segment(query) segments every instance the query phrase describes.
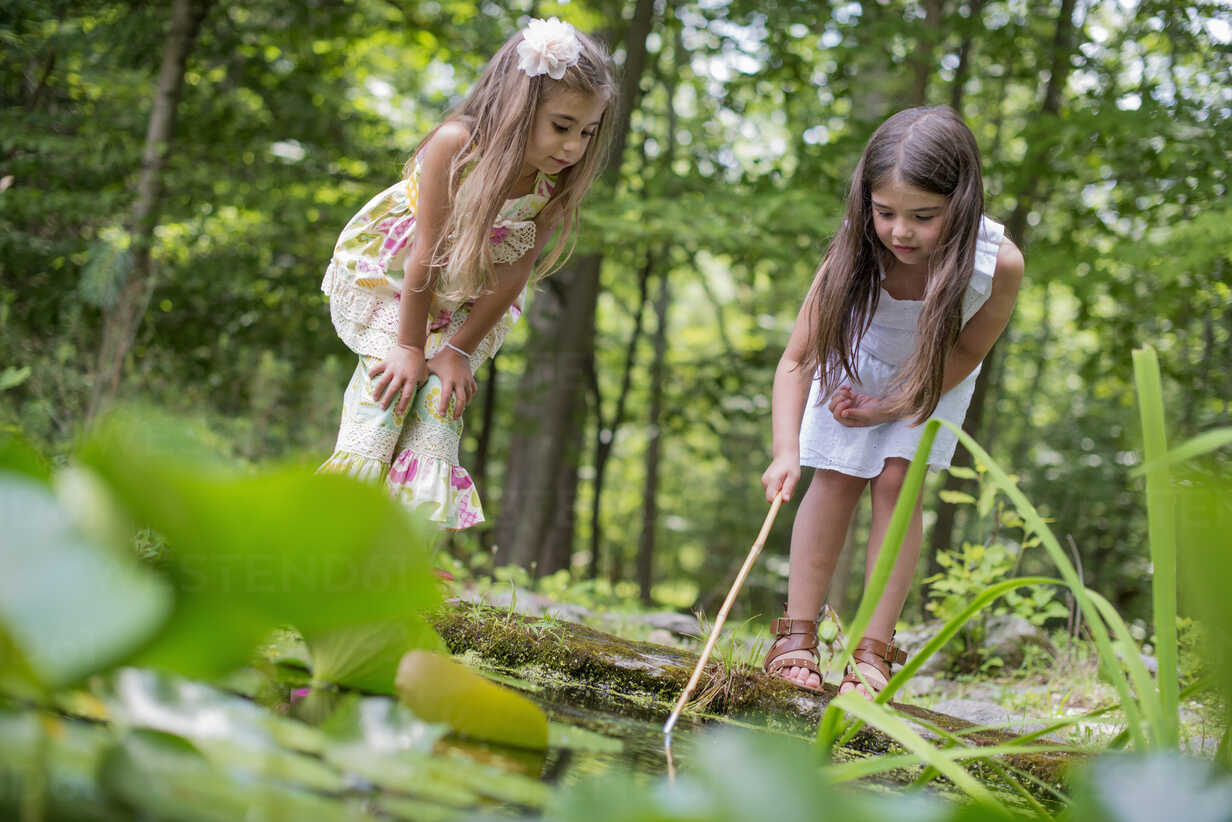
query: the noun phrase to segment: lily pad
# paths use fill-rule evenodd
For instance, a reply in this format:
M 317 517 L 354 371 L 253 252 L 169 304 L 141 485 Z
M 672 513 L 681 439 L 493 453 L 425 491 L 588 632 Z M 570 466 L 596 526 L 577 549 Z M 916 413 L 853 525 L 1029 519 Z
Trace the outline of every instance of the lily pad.
M 399 665 L 396 683 L 399 697 L 421 718 L 430 722 L 444 723 L 460 734 L 480 739 L 521 747 L 542 749 L 548 745 L 548 723 L 542 711 L 526 698 L 491 682 L 450 659 L 424 651 L 413 651 L 406 654 Z

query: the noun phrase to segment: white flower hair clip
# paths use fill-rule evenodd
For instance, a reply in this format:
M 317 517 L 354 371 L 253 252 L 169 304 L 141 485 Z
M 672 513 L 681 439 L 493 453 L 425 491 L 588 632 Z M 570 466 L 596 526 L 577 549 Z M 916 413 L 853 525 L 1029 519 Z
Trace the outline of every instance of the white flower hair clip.
M 555 80 L 563 78 L 566 69 L 577 64 L 581 51 L 581 45 L 573 27 L 553 16 L 548 19 L 531 19 L 523 32 L 523 41 L 516 46 L 519 59 L 518 67 L 531 77 L 544 74 Z

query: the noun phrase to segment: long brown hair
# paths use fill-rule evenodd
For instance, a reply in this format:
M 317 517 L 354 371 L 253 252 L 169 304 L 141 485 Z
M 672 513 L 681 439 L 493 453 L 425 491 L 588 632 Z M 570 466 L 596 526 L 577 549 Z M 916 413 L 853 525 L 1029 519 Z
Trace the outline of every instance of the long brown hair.
M 971 276 L 984 200 L 979 150 L 971 131 L 949 107 L 922 107 L 903 110 L 886 120 L 872 135 L 853 174 L 845 218 L 822 261 L 816 283 L 808 298 L 815 336 L 802 366 L 811 371 L 821 367 L 821 398 L 829 397 L 845 379 L 858 380 L 854 355 L 876 311 L 881 290 L 881 270 L 889 268 L 895 258 L 876 236 L 871 198 L 872 190 L 893 179 L 947 198 L 939 240 L 928 261 L 928 274 L 918 328 L 920 341 L 910 358 L 904 363 L 889 394 L 889 411 L 922 423 L 933 413 L 940 399 L 946 361 L 962 328 L 962 301 Z
M 581 160 L 560 172 L 553 194 L 543 213 L 560 218 L 560 234 L 534 279 L 540 279 L 571 254 L 580 203 L 599 172 L 609 143 L 616 89 L 609 55 L 602 43 L 579 31 L 575 32 L 581 46 L 579 58 L 558 81 L 543 74 L 531 77 L 518 67 L 517 47 L 525 35 L 520 31 L 509 38 L 491 60 L 464 100 L 418 144 L 404 168 L 404 177 L 413 174 L 416 155 L 444 123 L 461 122 L 469 131 L 469 140 L 455 156 L 451 164 L 450 211 L 433 255 L 435 293 L 451 299 L 470 299 L 492 287 L 491 233 L 495 220 L 518 179 L 538 106 L 565 89 L 599 97 L 608 104 Z

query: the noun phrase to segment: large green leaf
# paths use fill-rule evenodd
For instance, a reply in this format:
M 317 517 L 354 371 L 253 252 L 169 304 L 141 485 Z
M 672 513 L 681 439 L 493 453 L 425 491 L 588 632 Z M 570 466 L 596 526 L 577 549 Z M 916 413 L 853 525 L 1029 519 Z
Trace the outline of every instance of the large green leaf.
M 396 683 L 399 696 L 419 717 L 427 721 L 446 724 L 459 733 L 476 738 L 528 748 L 545 748 L 548 741 L 548 723 L 542 711 L 526 698 L 487 680 L 458 663 L 439 655 L 422 651 L 412 651 L 404 656 L 399 666 Z
M 45 687 L 61 687 L 114 663 L 150 637 L 164 621 L 172 604 L 171 590 L 162 580 L 139 566 L 135 560 L 86 540 L 69 523 L 70 517 L 46 487 L 25 476 L 0 471 L 0 549 L 0 631 L 7 635 L 8 656 L 0 659 L 0 670 L 28 669 Z

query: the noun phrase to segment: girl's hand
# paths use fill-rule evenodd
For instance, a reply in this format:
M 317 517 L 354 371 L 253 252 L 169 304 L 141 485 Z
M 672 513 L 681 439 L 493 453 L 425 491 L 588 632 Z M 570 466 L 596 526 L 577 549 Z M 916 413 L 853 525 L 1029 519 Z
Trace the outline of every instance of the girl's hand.
M 396 345 L 384 359 L 369 372 L 369 378 L 381 377 L 376 383 L 373 398 L 386 410 L 395 398 L 399 398 L 395 413 L 401 415 L 405 413 L 419 386 L 427 380 L 424 352 L 420 347 Z
M 428 370 L 440 378 L 442 385 L 441 399 L 436 412 L 442 417 L 446 414 L 451 395 L 455 398 L 454 411 L 453 415 L 455 419 L 460 418 L 465 408 L 477 392 L 477 385 L 467 358 L 450 348 L 444 348 L 429 360 L 427 366 Z
M 765 493 L 767 502 L 772 502 L 776 496 L 781 495 L 784 501 L 789 500 L 800 477 L 799 453 L 793 452 L 776 455 L 769 466 L 763 474 L 761 480 Z
M 854 391 L 848 385 L 842 385 L 830 400 L 829 407 L 837 422 L 848 427 L 870 427 L 890 421 L 895 418 L 886 412 L 884 399 L 874 397 Z

